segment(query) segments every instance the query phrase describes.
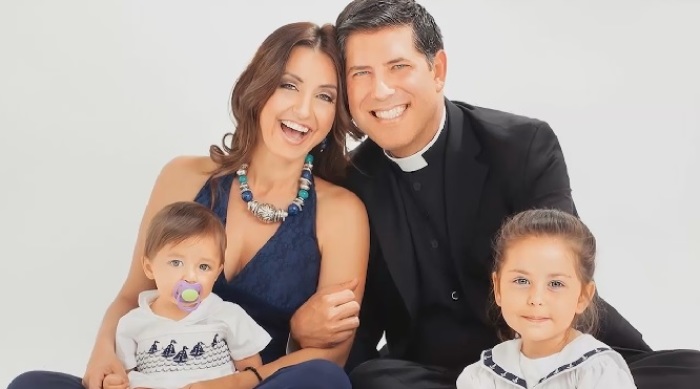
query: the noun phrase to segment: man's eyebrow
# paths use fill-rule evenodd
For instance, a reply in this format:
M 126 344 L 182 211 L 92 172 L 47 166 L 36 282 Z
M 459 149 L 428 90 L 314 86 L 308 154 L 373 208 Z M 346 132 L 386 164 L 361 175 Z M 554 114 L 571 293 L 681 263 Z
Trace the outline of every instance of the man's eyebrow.
M 403 57 L 400 57 L 393 59 L 387 62 L 385 65 L 392 65 L 398 63 L 404 62 L 408 62 L 410 61 Z
M 409 60 L 403 57 L 398 57 L 385 62 L 384 65 L 387 66 L 392 65 L 403 62 L 410 62 Z M 348 73 L 354 71 L 366 70 L 371 68 L 370 66 L 364 65 L 353 65 L 355 66 L 348 67 Z
M 365 70 L 370 69 L 370 66 L 364 65 L 354 65 L 356 66 L 352 66 L 347 69 L 347 73 L 349 73 L 355 71 Z

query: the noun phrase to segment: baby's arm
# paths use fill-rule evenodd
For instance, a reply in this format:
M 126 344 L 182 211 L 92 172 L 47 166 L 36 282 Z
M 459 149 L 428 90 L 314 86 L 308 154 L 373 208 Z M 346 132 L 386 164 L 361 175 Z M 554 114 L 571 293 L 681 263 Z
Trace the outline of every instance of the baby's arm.
M 145 389 L 143 388 L 132 388 L 129 380 L 132 372 L 136 367 L 136 360 L 137 344 L 135 339 L 132 334 L 134 330 L 139 328 L 137 323 L 134 319 L 135 316 L 134 311 L 130 311 L 118 321 L 115 339 L 115 348 L 116 354 L 125 369 L 126 377 L 115 374 L 108 374 L 103 380 L 103 384 L 102 389 Z
M 262 360 L 259 354 L 254 355 L 240 360 L 235 360 L 234 363 L 237 371 L 243 371 L 246 367 L 250 367 L 257 368 L 262 366 Z M 108 389 L 107 387 L 103 389 Z
M 237 370 L 241 371 L 247 367 L 252 367 L 257 368 L 262 366 L 262 362 L 260 352 L 268 345 L 271 340 L 270 335 L 259 325 L 239 306 L 233 303 L 224 302 L 217 313 L 220 319 L 227 325 L 228 329 L 227 333 L 225 337 L 230 353 L 232 359 Z

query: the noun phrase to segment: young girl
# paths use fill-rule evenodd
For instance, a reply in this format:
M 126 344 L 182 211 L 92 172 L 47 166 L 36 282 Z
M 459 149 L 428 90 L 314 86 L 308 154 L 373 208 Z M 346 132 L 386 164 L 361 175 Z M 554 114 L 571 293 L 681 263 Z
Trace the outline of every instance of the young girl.
M 257 368 L 263 365 L 259 353 L 270 341 L 270 335 L 261 327 L 238 305 L 224 301 L 210 291 L 221 273 L 226 245 L 226 237 L 223 225 L 212 211 L 195 202 L 177 202 L 167 206 L 155 215 L 147 233 L 142 264 L 146 277 L 155 280 L 157 289 L 142 292 L 139 297 L 139 306 L 122 317 L 118 324 L 116 338 L 117 354 L 128 373 L 128 382 L 116 374 L 105 376 L 103 389 L 150 388 L 179 389 L 196 382 L 217 378 L 241 371 L 258 376 Z
M 457 379 L 457 389 L 534 388 L 621 389 L 636 388 L 629 369 L 621 355 L 593 337 L 597 319 L 595 288 L 593 278 L 595 266 L 596 242 L 588 228 L 575 216 L 556 210 L 529 210 L 516 215 L 503 225 L 497 237 L 495 251 L 495 268 L 492 276 L 495 301 L 500 308 L 501 318 L 507 325 L 502 337 L 504 342 L 482 352 L 480 361 L 466 367 Z

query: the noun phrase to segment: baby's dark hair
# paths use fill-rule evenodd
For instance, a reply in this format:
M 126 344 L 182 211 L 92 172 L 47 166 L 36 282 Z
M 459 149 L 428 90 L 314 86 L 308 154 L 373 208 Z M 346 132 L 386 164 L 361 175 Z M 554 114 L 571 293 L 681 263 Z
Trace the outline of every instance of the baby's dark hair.
M 208 208 L 198 203 L 189 201 L 183 201 L 170 204 L 161 209 L 153 218 L 147 232 L 144 251 L 144 257 L 151 259 L 165 246 L 169 244 L 177 244 L 189 238 L 202 237 L 213 238 L 220 250 L 220 259 L 222 264 L 223 262 L 227 243 L 225 229 L 218 217 Z
M 501 227 L 496 237 L 494 247 L 494 272 L 498 275 L 503 266 L 506 252 L 513 244 L 523 239 L 531 237 L 554 237 L 562 239 L 569 245 L 577 260 L 576 268 L 579 279 L 584 286 L 594 280 L 596 256 L 596 242 L 595 238 L 589 229 L 578 217 L 563 211 L 551 209 L 535 209 L 521 212 L 508 219 Z M 584 333 L 595 335 L 598 328 L 599 312 L 598 298 L 596 293 L 585 311 L 575 317 L 572 327 Z M 501 340 L 513 339 L 517 334 L 509 327 L 498 309 L 496 318 Z

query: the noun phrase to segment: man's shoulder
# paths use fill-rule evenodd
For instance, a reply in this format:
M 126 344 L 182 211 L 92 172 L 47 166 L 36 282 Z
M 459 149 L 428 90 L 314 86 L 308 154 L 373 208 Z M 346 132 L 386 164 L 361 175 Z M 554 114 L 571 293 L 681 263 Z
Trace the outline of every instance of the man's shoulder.
M 530 117 L 520 114 L 474 105 L 458 100 L 448 100 L 448 104 L 461 111 L 467 121 L 480 138 L 485 137 L 497 140 L 515 140 L 530 137 L 541 127 L 549 127 L 546 122 L 537 118 Z M 377 166 L 379 162 L 383 162 L 385 157 L 382 149 L 371 139 L 367 138 L 350 152 L 351 163 L 350 172 L 359 173 L 368 171 Z
M 476 133 L 482 137 L 487 137 L 504 140 L 521 138 L 531 136 L 541 127 L 548 127 L 548 124 L 543 120 L 521 114 L 486 107 L 473 105 L 457 100 L 451 100 L 452 104 L 462 111 Z
M 351 167 L 357 169 L 359 164 L 370 164 L 371 162 L 375 162 L 379 159 L 383 157 L 383 152 L 381 148 L 373 141 L 369 137 L 365 137 L 357 147 L 350 151 L 349 155 L 351 162 Z
M 464 114 L 465 128 L 470 128 L 478 142 L 487 159 L 492 159 L 495 164 L 511 161 L 517 164 L 521 163 L 521 158 L 526 157 L 532 148 L 533 143 L 548 143 L 557 141 L 556 136 L 548 123 L 540 119 L 495 109 L 476 106 L 458 101 L 453 101 L 454 106 Z
M 385 166 L 385 157 L 383 151 L 375 142 L 368 138 L 366 138 L 355 148 L 349 153 L 350 161 L 347 170 L 347 175 L 344 187 L 348 187 L 359 182 L 364 182 L 375 174 L 378 168 Z

